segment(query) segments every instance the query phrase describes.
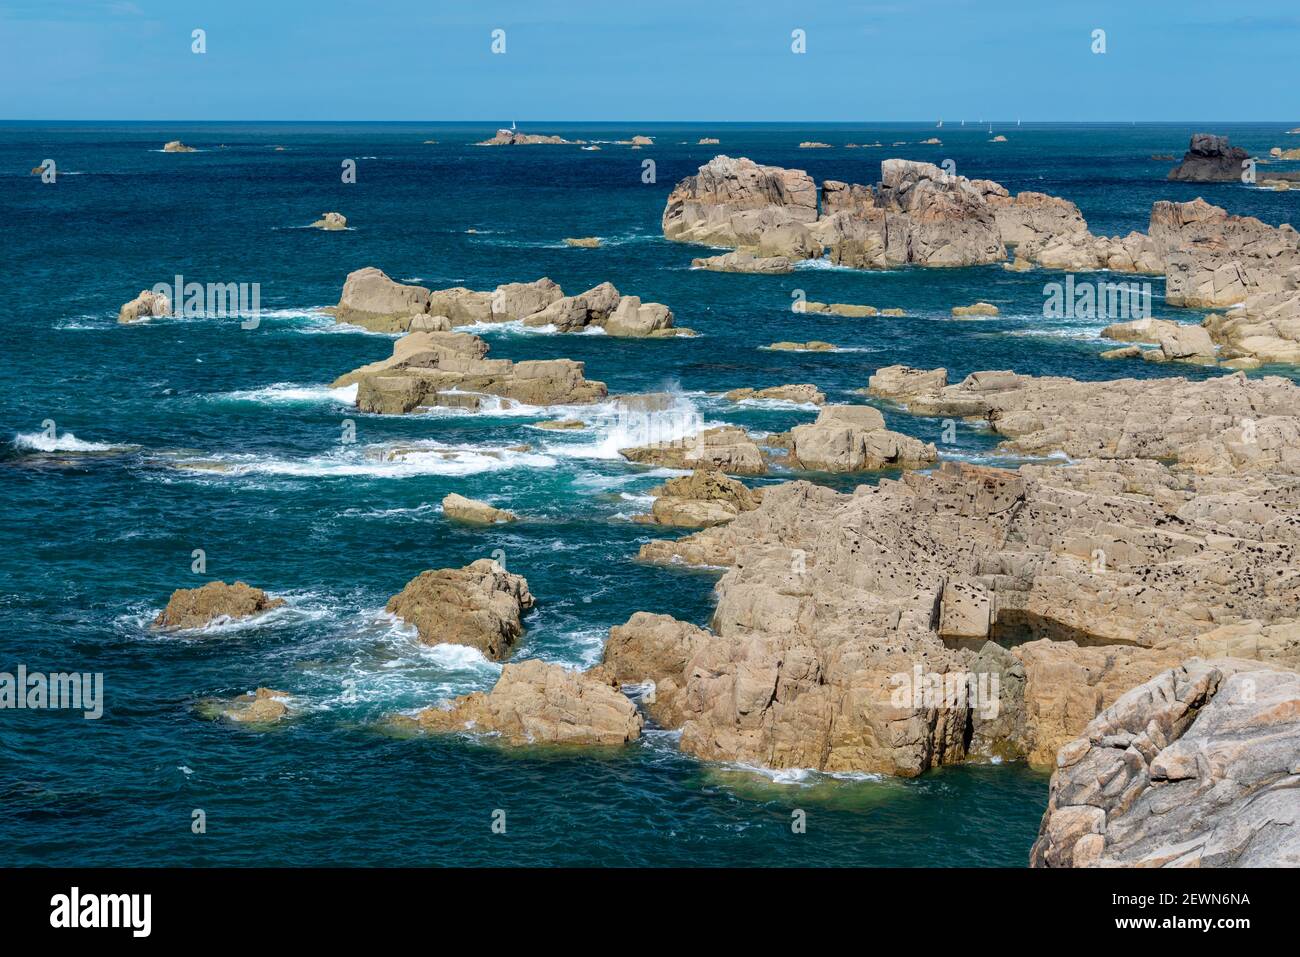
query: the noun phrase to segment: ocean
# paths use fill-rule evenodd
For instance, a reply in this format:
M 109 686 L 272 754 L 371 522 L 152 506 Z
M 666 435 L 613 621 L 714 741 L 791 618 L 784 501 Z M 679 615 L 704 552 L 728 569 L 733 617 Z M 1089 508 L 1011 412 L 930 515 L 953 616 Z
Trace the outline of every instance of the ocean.
M 391 352 L 393 337 L 336 325 L 320 308 L 336 303 L 347 272 L 373 264 L 401 282 L 482 289 L 549 276 L 571 294 L 609 280 L 623 293 L 666 304 L 698 337 L 657 340 L 550 334 L 508 325 L 478 329 L 496 358 L 573 357 L 614 392 L 674 391 L 679 419 L 776 432 L 815 418 L 813 407 L 729 403 L 719 391 L 813 382 L 833 401 L 858 402 L 874 368 L 895 363 L 948 369 L 950 382 L 980 368 L 1091 378 L 1218 375 L 1210 369 L 1100 360 L 1102 319 L 1044 316 L 1045 286 L 1062 275 L 987 267 L 856 272 L 813 261 L 782 277 L 691 271 L 702 249 L 663 240 L 659 220 L 671 187 L 719 152 L 807 170 L 816 178 L 874 183 L 882 157 L 954 162 L 957 173 L 1074 200 L 1097 235 L 1145 230 L 1153 200 L 1204 198 L 1272 224 L 1299 220 L 1300 193 L 1164 181 L 1193 131 L 1214 131 L 1261 155 L 1286 139 L 1280 124 L 1043 125 L 982 124 L 944 125 L 531 124 L 529 131 L 602 142 L 599 152 L 568 146 L 475 148 L 492 124 L 0 123 L 0 191 L 6 231 L 3 385 L 0 395 L 0 670 L 103 673 L 104 716 L 48 710 L 0 710 L 0 865 L 221 865 L 1024 866 L 1047 800 L 1048 774 L 1016 764 L 947 767 L 910 780 L 719 766 L 679 754 L 673 732 L 651 729 L 639 743 L 610 751 L 513 749 L 467 737 L 394 737 L 382 718 L 492 685 L 501 666 L 459 646 L 424 647 L 382 608 L 417 573 L 494 555 L 526 578 L 538 602 L 514 655 L 585 667 L 598 662 L 607 630 L 641 609 L 707 624 L 717 573 L 636 563 L 640 543 L 682 533 L 632 523 L 668 472 L 625 464 L 616 453 L 630 438 L 613 416 L 595 434 L 539 431 L 546 410 L 440 411 L 399 418 L 359 414 L 331 380 Z M 199 637 L 159 636 L 148 627 L 173 590 L 215 579 L 248 581 L 288 600 L 263 620 L 215 626 Z M 119 326 L 118 306 L 180 273 L 187 281 L 258 284 L 262 313 L 255 329 L 233 317 L 186 317 Z M 290 691 L 298 716 L 263 732 L 204 719 L 195 702 L 261 686 Z M 522 521 L 484 530 L 449 525 L 437 504 L 451 491 L 513 509 Z M 797 297 L 905 308 L 905 318 L 844 318 L 791 311 Z M 1002 465 L 993 436 L 960 423 L 943 457 Z M 938 443 L 943 423 L 886 410 L 888 427 Z M 760 348 L 778 340 L 829 340 L 840 352 L 791 354 Z M 954 320 L 948 310 L 983 299 L 1001 307 L 997 318 Z M 1153 315 L 1192 321 L 1202 313 L 1166 307 L 1155 278 Z M 307 228 L 328 209 L 348 216 L 346 232 Z M 48 157 L 57 163 L 54 184 L 28 172 Z M 814 477 L 843 490 L 878 477 Z M 635 151 L 610 141 L 652 135 L 656 145 Z M 597 249 L 568 248 L 565 237 L 600 236 Z M 198 152 L 162 153 L 177 138 Z M 340 176 L 347 159 L 356 161 L 355 184 Z M 797 150 L 809 138 L 838 148 Z M 356 442 L 339 441 L 348 419 Z

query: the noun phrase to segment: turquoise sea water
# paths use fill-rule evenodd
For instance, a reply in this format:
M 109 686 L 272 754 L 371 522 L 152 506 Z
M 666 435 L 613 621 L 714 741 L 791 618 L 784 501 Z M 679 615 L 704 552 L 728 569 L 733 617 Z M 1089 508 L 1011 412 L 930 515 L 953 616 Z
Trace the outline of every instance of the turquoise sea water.
M 416 573 L 498 553 L 539 598 L 516 655 L 585 666 L 597 662 L 607 629 L 642 609 L 707 623 L 715 574 L 636 564 L 639 543 L 666 533 L 628 522 L 665 474 L 623 464 L 615 428 L 566 435 L 533 428 L 546 415 L 445 413 L 396 418 L 359 415 L 328 382 L 391 351 L 393 338 L 336 327 L 318 308 L 336 302 L 346 273 L 373 264 L 399 280 L 480 288 L 550 276 L 572 294 L 608 279 L 623 292 L 666 303 L 698 339 L 639 341 L 486 329 L 494 358 L 578 358 L 614 392 L 672 389 L 702 419 L 776 431 L 813 418 L 812 409 L 738 407 L 709 394 L 736 387 L 813 381 L 837 401 L 852 401 L 878 365 L 946 366 L 953 378 L 988 367 L 1090 378 L 1212 373 L 1098 359 L 1100 321 L 1043 319 L 1043 284 L 1061 276 L 983 268 L 862 273 L 807 263 L 790 276 L 761 277 L 690 271 L 699 249 L 663 241 L 658 220 L 670 188 L 717 152 L 808 170 L 816 177 L 873 183 L 883 156 L 955 162 L 958 173 L 1071 198 L 1100 235 L 1145 228 L 1152 200 L 1205 198 L 1274 224 L 1296 220 L 1300 196 L 1233 185 L 1169 184 L 1151 154 L 1181 154 L 1194 126 L 998 126 L 1010 142 L 992 145 L 985 127 L 945 127 L 539 126 L 532 130 L 597 141 L 652 134 L 655 147 L 475 149 L 492 126 L 418 124 L 0 125 L 0 188 L 6 235 L 0 423 L 0 670 L 103 672 L 107 710 L 97 722 L 55 711 L 0 711 L 0 864 L 220 864 L 1023 865 L 1046 801 L 1047 775 L 1014 765 L 949 768 L 909 781 L 766 773 L 705 764 L 677 754 L 672 734 L 653 730 L 639 744 L 609 752 L 514 751 L 460 738 L 396 739 L 376 727 L 383 716 L 491 685 L 500 667 L 451 647 L 424 648 L 379 612 Z M 268 618 L 188 640 L 154 635 L 146 627 L 173 590 L 216 578 L 246 580 L 290 599 Z M 255 330 L 232 318 L 165 319 L 121 328 L 117 306 L 178 272 L 190 281 L 260 283 L 263 318 Z M 193 711 L 199 697 L 242 693 L 262 684 L 291 692 L 302 715 L 263 734 L 204 720 Z M 512 508 L 525 520 L 488 531 L 450 527 L 437 505 L 450 490 Z M 813 299 L 905 307 L 906 319 L 852 319 L 791 313 L 796 289 Z M 1215 126 L 1264 155 L 1288 126 Z M 944 455 L 988 461 L 993 438 L 964 427 Z M 945 145 L 799 151 L 798 141 L 911 143 L 937 134 Z M 792 355 L 757 348 L 780 339 L 828 339 L 844 352 Z M 948 309 L 983 298 L 1002 307 L 997 320 L 953 321 Z M 941 423 L 887 411 L 890 427 L 935 441 Z M 326 210 L 343 211 L 353 228 L 334 234 L 303 228 Z M 49 156 L 61 174 L 53 186 L 28 173 Z M 1157 279 L 1155 315 L 1194 320 L 1198 312 L 1164 308 Z M 567 249 L 564 237 L 600 235 L 600 249 Z M 201 152 L 164 155 L 162 142 L 180 138 Z M 399 462 L 378 455 L 395 443 L 417 450 Z M 357 183 L 340 182 L 342 160 L 357 160 Z M 491 834 L 493 810 L 506 810 L 507 834 Z M 177 468 L 191 460 L 219 461 L 224 471 Z M 206 811 L 207 834 L 190 833 L 193 810 Z M 807 811 L 807 834 L 791 833 L 793 810 Z M 193 550 L 206 552 L 207 575 L 191 573 Z M 343 420 L 355 421 L 356 443 L 339 443 Z M 646 159 L 655 160 L 656 183 L 641 181 Z

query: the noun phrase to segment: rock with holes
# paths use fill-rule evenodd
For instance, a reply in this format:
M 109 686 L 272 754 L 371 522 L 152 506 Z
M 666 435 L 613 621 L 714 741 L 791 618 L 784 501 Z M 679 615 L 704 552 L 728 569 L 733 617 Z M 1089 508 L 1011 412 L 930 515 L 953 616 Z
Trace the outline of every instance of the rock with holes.
M 1030 857 L 1031 867 L 1300 867 L 1300 803 L 1294 798 L 1300 783 L 1300 673 L 1262 669 L 1257 662 L 1230 659 L 1193 660 L 1161 673 L 1123 695 L 1089 723 L 1082 735 L 1061 747 L 1052 779 L 1048 807 Z

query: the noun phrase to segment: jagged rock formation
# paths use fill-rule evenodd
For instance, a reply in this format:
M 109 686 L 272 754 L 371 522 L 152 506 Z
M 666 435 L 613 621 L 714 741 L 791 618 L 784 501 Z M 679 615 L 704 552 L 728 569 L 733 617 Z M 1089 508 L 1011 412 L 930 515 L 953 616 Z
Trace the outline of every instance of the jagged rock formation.
M 1089 723 L 1082 736 L 1061 747 L 1039 836 L 1031 852 L 1031 866 L 1238 867 L 1300 867 L 1300 723 L 1300 673 L 1260 669 L 1258 662 L 1230 659 L 1194 660 L 1162 673 L 1126 693 Z
M 788 434 L 788 443 L 782 437 L 774 438 L 773 443 L 788 444 L 790 466 L 803 469 L 834 472 L 851 472 L 897 468 L 914 468 L 932 464 L 938 457 L 935 446 L 887 429 L 883 416 L 877 408 L 864 405 L 830 405 L 821 409 L 815 422 L 796 426 Z
M 720 471 L 696 470 L 691 475 L 673 479 L 650 491 L 655 498 L 650 515 L 644 517 L 645 522 L 667 526 L 689 528 L 709 527 L 730 521 L 742 512 L 756 508 L 761 498 L 761 490 L 749 488 L 739 481 L 728 477 Z
M 533 134 L 527 134 L 509 129 L 499 129 L 492 138 L 474 143 L 478 146 L 507 146 L 530 145 L 583 145 L 586 141 L 581 140 L 569 141 L 557 135 Z
M 285 599 L 271 597 L 264 591 L 241 582 L 230 584 L 215 580 L 197 588 L 175 590 L 164 609 L 158 614 L 152 624 L 153 628 L 182 629 L 200 628 L 221 619 L 240 620 L 262 614 L 285 604 Z
M 163 151 L 169 153 L 184 153 L 197 151 L 193 148 L 178 140 L 174 141 L 169 141 L 163 146 Z
M 926 414 L 978 414 L 1036 448 L 1077 435 L 1079 461 L 1070 466 L 1028 465 L 1012 471 L 946 463 L 933 474 L 913 472 L 846 495 L 800 481 L 767 488 L 758 508 L 684 538 L 644 544 L 641 560 L 729 568 L 719 583 L 711 636 L 690 644 L 684 665 L 617 671 L 624 683 L 670 681 L 683 750 L 701 757 L 773 766 L 915 774 L 937 764 L 997 756 L 1046 764 L 1102 710 L 1135 686 L 1193 656 L 1244 656 L 1283 668 L 1300 668 L 1300 573 L 1295 562 L 1300 545 L 1300 388 L 1287 381 L 1230 376 L 1204 382 L 1089 383 L 981 373 L 948 388 L 941 373 L 894 368 L 879 372 L 873 388 L 898 394 L 924 382 Z M 680 656 L 681 630 L 661 626 L 622 632 L 622 657 L 651 663 Z M 951 701 L 894 694 L 947 681 L 956 689 Z M 972 676 L 986 682 L 983 694 L 972 696 Z
M 1229 137 L 1203 133 L 1196 133 L 1191 137 L 1188 151 L 1184 155 L 1182 162 L 1169 172 L 1167 179 L 1171 181 L 1198 182 L 1241 182 L 1245 163 L 1249 158 L 1249 153 L 1242 148 L 1229 146 Z
M 118 323 L 129 323 L 149 318 L 171 315 L 171 303 L 166 295 L 143 289 L 136 298 L 122 305 L 119 310 Z
M 392 357 L 363 366 L 335 380 L 334 388 L 357 384 L 356 406 L 360 411 L 387 414 L 405 414 L 421 407 L 479 408 L 485 395 L 531 405 L 578 404 L 596 402 L 608 395 L 604 382 L 584 379 L 584 363 L 566 359 L 517 361 L 485 359 L 488 348 L 481 338 L 463 333 L 418 331 L 406 334 L 395 343 Z
M 638 297 L 621 295 L 608 281 L 577 296 L 565 296 L 562 289 L 547 277 L 528 283 L 506 283 L 487 293 L 459 287 L 431 291 L 421 286 L 397 283 L 377 268 L 369 267 L 349 273 L 338 305 L 332 310 L 336 320 L 383 332 L 448 329 L 471 324 L 522 320 L 527 325 L 535 327 L 554 325 L 559 332 L 577 332 L 596 325 L 615 336 L 659 337 L 692 333 L 683 329 L 674 329 L 673 315 L 667 307 L 658 303 L 642 303 Z
M 535 605 L 524 576 L 509 573 L 493 559 L 480 559 L 460 569 L 444 569 L 425 571 L 411 581 L 387 603 L 386 611 L 414 626 L 422 644 L 450 643 L 475 647 L 494 660 L 502 660 L 523 632 L 521 615 Z
M 451 701 L 446 707 L 434 706 L 420 711 L 413 719 L 397 720 L 399 725 L 406 724 L 427 731 L 451 732 L 456 731 L 496 735 L 512 745 L 547 744 L 588 745 L 619 745 L 639 739 L 643 722 L 633 703 L 598 672 L 573 672 L 560 665 L 531 660 L 506 665 L 490 693 L 476 692 Z
M 347 218 L 340 213 L 336 212 L 327 212 L 322 214 L 322 218 L 312 223 L 312 227 L 327 230 L 342 230 L 347 228 Z

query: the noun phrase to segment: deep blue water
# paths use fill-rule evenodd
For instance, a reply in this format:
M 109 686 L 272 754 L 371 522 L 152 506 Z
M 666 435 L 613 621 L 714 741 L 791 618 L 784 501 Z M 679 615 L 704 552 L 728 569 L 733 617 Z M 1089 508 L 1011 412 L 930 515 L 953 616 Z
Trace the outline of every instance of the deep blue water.
M 948 123 L 940 147 L 797 151 L 799 140 L 913 142 L 937 132 L 927 127 L 538 126 L 535 131 L 606 140 L 653 134 L 656 147 L 475 149 L 492 128 L 433 124 L 0 125 L 0 192 L 7 240 L 0 462 L 0 669 L 103 671 L 108 704 L 98 722 L 55 711 L 0 711 L 0 864 L 232 864 L 1023 865 L 1046 800 L 1047 775 L 1012 765 L 944 769 L 911 782 L 763 774 L 685 759 L 661 731 L 617 752 L 522 752 L 458 738 L 394 739 L 377 726 L 383 716 L 491 685 L 500 667 L 445 648 L 422 648 L 378 612 L 421 569 L 460 565 L 497 551 L 539 598 L 516 656 L 594 664 L 608 628 L 642 609 L 707 623 L 714 575 L 635 564 L 638 545 L 659 533 L 627 521 L 661 477 L 610 456 L 618 436 L 539 432 L 537 416 L 444 414 L 398 418 L 361 416 L 325 387 L 339 374 L 389 353 L 392 338 L 336 328 L 316 310 L 335 301 L 348 271 L 375 264 L 397 279 L 481 288 L 548 275 L 572 294 L 602 281 L 668 306 L 699 338 L 652 342 L 487 330 L 495 358 L 578 358 L 614 392 L 677 389 L 707 420 L 775 430 L 812 419 L 812 410 L 737 408 L 707 392 L 808 381 L 847 402 L 880 364 L 945 365 L 954 378 L 985 367 L 1092 378 L 1171 375 L 1169 367 L 1098 360 L 1100 322 L 1042 319 L 1044 273 L 1012 274 L 995 267 L 865 273 L 811 265 L 779 278 L 690 271 L 699 249 L 663 241 L 658 220 L 671 186 L 719 151 L 808 170 L 816 177 L 873 183 L 883 156 L 956 161 L 958 173 L 1072 198 L 1098 234 L 1145 228 L 1152 200 L 1206 198 L 1271 223 L 1297 220 L 1298 193 L 1167 183 L 1152 153 L 1182 154 L 1192 126 L 998 128 L 1011 142 L 991 145 L 986 129 Z M 152 635 L 146 625 L 173 590 L 215 578 L 246 580 L 290 598 L 286 611 L 196 640 Z M 120 328 L 117 306 L 177 272 L 196 282 L 259 282 L 264 316 L 254 331 L 229 318 L 159 320 Z M 292 691 L 302 716 L 262 733 L 202 720 L 195 700 L 264 685 Z M 436 504 L 450 490 L 511 507 L 527 520 L 484 532 L 448 526 Z M 848 319 L 791 313 L 794 289 L 813 299 L 906 307 L 907 319 Z M 1284 126 L 1216 126 L 1258 152 L 1285 143 Z M 829 356 L 759 350 L 779 339 L 825 339 L 847 348 Z M 964 428 L 945 455 L 986 458 L 992 438 Z M 1003 308 L 997 320 L 951 321 L 947 310 L 982 298 Z M 936 441 L 940 423 L 889 412 L 890 426 Z M 337 234 L 302 228 L 327 209 L 343 211 L 353 228 Z M 424 452 L 401 463 L 376 457 L 397 442 Z M 27 172 L 49 156 L 59 164 L 52 186 Z M 602 236 L 596 250 L 566 248 L 565 236 Z M 202 152 L 164 155 L 163 141 L 180 138 Z M 1194 320 L 1199 313 L 1164 308 L 1156 280 L 1157 314 Z M 507 835 L 490 834 L 491 812 L 507 811 Z M 53 419 L 58 446 L 41 450 L 43 422 Z M 794 808 L 808 812 L 807 834 L 790 833 Z M 340 182 L 342 160 L 357 159 L 357 183 Z M 355 419 L 357 443 L 340 445 L 341 422 Z M 193 809 L 207 812 L 208 833 L 191 834 Z M 191 573 L 192 550 L 205 550 L 207 575 Z M 225 472 L 177 467 L 195 460 L 222 462 Z M 656 161 L 656 183 L 641 182 L 645 159 Z M 709 134 L 719 147 L 686 146 Z

